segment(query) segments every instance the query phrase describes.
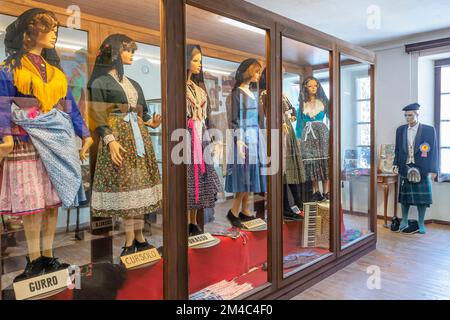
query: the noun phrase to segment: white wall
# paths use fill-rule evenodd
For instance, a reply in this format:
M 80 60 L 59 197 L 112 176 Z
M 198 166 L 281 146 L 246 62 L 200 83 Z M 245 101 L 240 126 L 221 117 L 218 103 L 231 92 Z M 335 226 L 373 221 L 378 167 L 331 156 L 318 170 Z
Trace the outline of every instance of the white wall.
M 376 82 L 376 121 L 377 149 L 379 154 L 380 144 L 394 144 L 396 128 L 405 123 L 402 108 L 409 103 L 417 101 L 421 104 L 421 109 L 419 119 L 422 123 L 434 125 L 434 70 L 433 59 L 438 57 L 432 54 L 450 52 L 450 48 L 444 48 L 439 50 L 410 54 L 405 53 L 405 44 L 442 38 L 444 35 L 438 33 L 421 35 L 393 43 L 384 44 L 370 49 L 375 51 L 377 55 Z M 426 219 L 433 219 L 450 221 L 450 213 L 448 209 L 450 205 L 450 183 L 433 183 L 433 204 L 427 212 Z M 393 200 L 398 206 L 398 213 L 401 217 L 401 209 L 393 195 L 392 189 L 389 200 L 388 216 L 393 216 Z M 378 188 L 378 214 L 383 214 L 384 207 L 383 202 L 384 196 L 382 188 Z M 410 218 L 417 218 L 417 212 L 415 208 L 410 214 Z M 442 54 L 439 58 L 443 58 Z

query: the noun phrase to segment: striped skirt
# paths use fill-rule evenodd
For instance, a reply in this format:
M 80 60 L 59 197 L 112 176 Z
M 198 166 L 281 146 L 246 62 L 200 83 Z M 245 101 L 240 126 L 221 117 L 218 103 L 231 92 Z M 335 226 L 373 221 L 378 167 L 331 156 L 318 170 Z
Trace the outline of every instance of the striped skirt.
M 15 142 L 13 151 L 4 159 L 0 165 L 0 214 L 19 216 L 29 215 L 43 212 L 47 209 L 59 207 L 61 203 L 60 199 L 50 180 L 42 161 L 37 151 L 31 142 Z

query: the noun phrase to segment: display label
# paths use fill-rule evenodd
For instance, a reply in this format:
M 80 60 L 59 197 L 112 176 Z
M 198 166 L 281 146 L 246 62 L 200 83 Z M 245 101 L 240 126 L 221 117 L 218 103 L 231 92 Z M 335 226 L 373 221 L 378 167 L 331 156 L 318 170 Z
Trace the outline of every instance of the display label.
M 108 219 L 110 218 L 102 220 L 92 222 L 91 227 L 92 230 L 95 230 L 104 228 L 108 228 L 112 227 L 112 219 Z
M 267 223 L 263 220 L 259 218 L 244 222 L 241 223 L 246 227 L 244 228 L 251 229 L 257 228 L 259 227 L 267 225 L 265 224 Z
M 47 294 L 53 291 L 58 291 L 63 288 L 67 288 L 67 287 L 71 282 L 69 274 L 68 269 L 62 270 L 50 273 L 40 276 L 27 279 L 13 284 L 16 300 L 24 300 L 28 299 L 42 295 Z
M 120 258 L 126 269 L 134 268 L 141 265 L 148 264 L 161 259 L 161 257 L 159 253 L 156 248 L 141 251 L 133 254 L 127 255 L 120 257 Z
M 199 245 L 205 243 L 213 241 L 215 241 L 215 238 L 209 233 L 204 233 L 199 235 L 190 237 L 188 239 L 188 246 L 190 247 Z

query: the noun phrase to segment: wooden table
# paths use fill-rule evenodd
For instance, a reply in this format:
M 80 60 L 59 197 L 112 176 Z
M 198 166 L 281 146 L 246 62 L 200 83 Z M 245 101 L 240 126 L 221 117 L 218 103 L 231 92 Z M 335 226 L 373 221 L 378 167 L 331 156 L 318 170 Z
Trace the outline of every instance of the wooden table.
M 396 174 L 378 174 L 377 177 L 377 183 L 378 185 L 382 185 L 384 190 L 384 227 L 388 228 L 387 217 L 387 213 L 389 194 L 390 185 L 393 184 L 394 186 L 394 192 L 395 196 L 394 201 L 394 217 L 397 217 L 397 203 L 396 203 L 398 195 L 398 175 Z

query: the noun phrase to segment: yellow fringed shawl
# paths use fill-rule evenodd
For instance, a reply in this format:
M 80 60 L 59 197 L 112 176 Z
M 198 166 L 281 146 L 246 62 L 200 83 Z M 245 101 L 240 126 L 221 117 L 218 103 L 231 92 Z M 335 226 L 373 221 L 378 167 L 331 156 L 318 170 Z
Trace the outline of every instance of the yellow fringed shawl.
M 54 106 L 58 103 L 60 99 L 65 98 L 67 94 L 68 86 L 67 80 L 63 72 L 57 68 L 49 64 L 44 60 L 46 67 L 47 82 L 44 82 L 38 70 L 26 56 L 23 56 L 21 60 L 21 67 L 15 69 L 13 77 L 15 86 L 19 92 L 25 95 L 32 95 L 39 101 L 41 112 L 46 113 L 52 110 Z

